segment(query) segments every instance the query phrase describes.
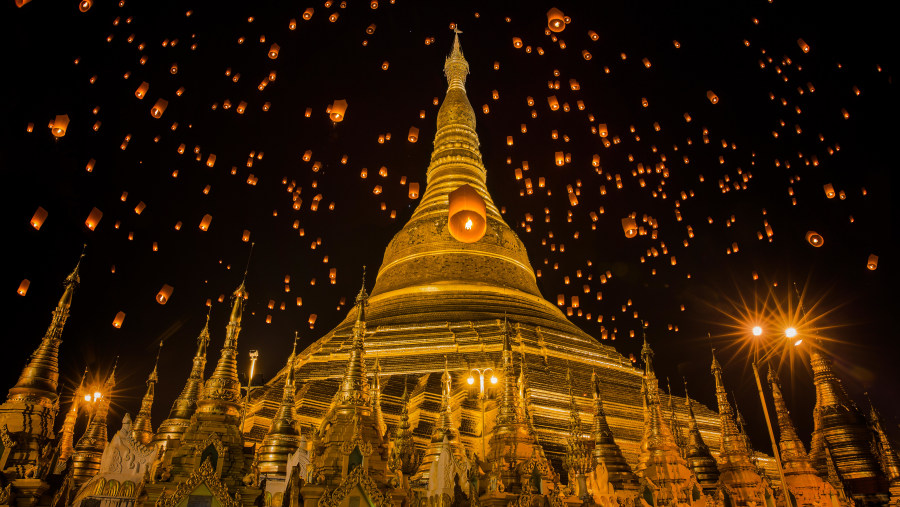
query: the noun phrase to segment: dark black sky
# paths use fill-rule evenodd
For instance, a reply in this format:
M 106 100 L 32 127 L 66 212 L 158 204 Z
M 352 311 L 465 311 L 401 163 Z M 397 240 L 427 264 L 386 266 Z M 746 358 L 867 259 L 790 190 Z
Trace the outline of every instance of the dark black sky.
M 833 11 L 819 2 L 505 2 L 382 2 L 377 9 L 357 0 L 326 7 L 323 2 L 228 5 L 215 2 L 98 2 L 84 14 L 74 2 L 35 0 L 22 8 L 3 2 L 5 88 L 0 159 L 5 176 L 6 260 L 2 288 L 7 355 L 2 382 L 10 386 L 46 327 L 64 278 L 87 242 L 87 255 L 60 356 L 66 390 L 86 365 L 98 376 L 120 355 L 119 412 L 135 411 L 160 338 L 165 339 L 155 423 L 160 419 L 188 373 L 192 350 L 206 314 L 205 301 L 235 290 L 250 248 L 240 237 L 246 228 L 256 243 L 248 279 L 250 297 L 240 349 L 260 349 L 259 381 L 281 368 L 296 329 L 307 345 L 342 319 L 358 287 L 360 266 L 379 267 L 384 247 L 417 205 L 400 181 L 424 183 L 437 108 L 431 102 L 445 91 L 441 69 L 451 41 L 450 23 L 458 23 L 471 72 L 466 86 L 476 113 L 490 192 L 526 245 L 545 298 L 580 296 L 582 315 L 571 319 L 596 337 L 615 334 L 614 346 L 626 356 L 640 352 L 640 318 L 657 353 L 657 371 L 681 393 L 680 376 L 688 376 L 693 396 L 714 403 L 709 348 L 716 345 L 757 448 L 768 448 L 755 386 L 735 326 L 742 299 L 787 307 L 796 282 L 816 323 L 803 329 L 807 339 L 782 365 L 788 401 L 802 434 L 810 432 L 813 392 L 805 350 L 816 333 L 835 356 L 836 369 L 861 407 L 866 389 L 894 426 L 900 414 L 890 395 L 898 387 L 893 255 L 892 206 L 896 106 L 888 22 L 876 2 L 856 2 Z M 632 212 L 657 219 L 658 237 L 624 238 L 619 220 Z M 556 43 L 545 34 L 546 11 L 555 5 L 572 18 Z M 212 310 L 213 351 L 221 344 L 228 310 L 216 302 Z M 332 124 L 324 110 L 336 98 L 349 101 L 345 122 Z M 72 119 L 65 137 L 55 140 L 46 125 L 58 113 Z M 621 142 L 606 149 L 590 127 L 603 122 Z M 513 176 L 526 160 L 536 193 L 520 197 L 526 185 Z M 668 174 L 631 175 L 639 163 L 653 169 L 664 157 Z M 302 210 L 294 211 L 284 178 L 301 188 Z M 50 212 L 39 232 L 28 223 L 38 205 Z M 165 307 L 153 301 L 163 283 L 176 288 Z M 83 225 L 93 206 L 104 213 L 95 232 Z M 158 97 L 170 102 L 161 120 L 148 113 Z M 571 105 L 571 112 L 549 111 L 550 94 Z M 570 206 L 566 186 L 581 181 L 578 206 Z M 825 245 L 815 249 L 804 240 L 810 229 L 824 236 Z M 552 163 L 554 151 L 571 152 L 571 163 L 559 168 Z M 765 219 L 773 227 L 773 242 L 756 239 Z M 138 100 L 133 92 L 143 80 L 151 84 L 146 99 Z M 421 129 L 417 144 L 405 141 L 410 125 Z M 278 75 L 262 92 L 256 87 L 272 70 Z M 532 47 L 531 54 L 512 46 L 514 35 Z M 207 233 L 197 228 L 205 213 L 214 217 Z M 15 293 L 23 278 L 32 282 L 25 298 Z M 110 325 L 119 310 L 127 315 L 121 330 Z M 825 198 L 825 182 L 847 198 Z M 866 270 L 866 258 L 880 255 L 878 270 Z M 682 191 L 695 194 L 680 203 L 681 221 L 674 214 Z M 282 47 L 276 60 L 266 57 L 272 42 Z M 602 175 L 591 166 L 593 154 L 600 154 Z M 309 210 L 315 194 L 323 195 L 318 211 Z M 300 19 L 307 6 L 316 9 L 310 21 Z M 603 207 L 594 231 L 589 215 Z M 247 168 L 249 152 L 265 153 Z M 214 168 L 203 165 L 210 153 L 217 155 Z M 330 268 L 337 269 L 337 284 L 328 284 Z M 623 189 L 605 178 L 621 174 Z M 241 100 L 249 105 L 242 116 L 234 111 Z M 710 89 L 720 98 L 714 106 L 706 97 Z M 141 216 L 132 211 L 140 201 L 147 204 Z M 314 330 L 306 324 L 311 313 L 318 316 Z M 779 323 L 767 327 L 773 344 Z M 521 224 L 532 214 L 530 233 Z M 733 188 L 747 174 L 746 188 Z M 810 44 L 803 54 L 798 37 Z

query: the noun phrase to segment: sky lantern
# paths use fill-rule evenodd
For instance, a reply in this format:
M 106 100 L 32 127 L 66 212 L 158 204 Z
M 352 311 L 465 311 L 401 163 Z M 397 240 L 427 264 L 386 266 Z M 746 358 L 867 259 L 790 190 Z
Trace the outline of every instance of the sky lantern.
M 210 168 L 214 166 L 216 159 L 216 155 L 214 154 L 210 154 L 207 159 L 206 164 Z
M 547 98 L 549 107 L 553 111 L 555 111 L 559 109 L 559 104 L 556 95 L 552 95 Z
M 93 0 L 81 0 L 78 5 L 79 11 L 83 13 L 86 12 L 91 9 L 91 8 L 93 4 Z
M 608 137 L 608 129 L 607 124 L 603 123 L 602 123 L 598 125 L 598 132 L 601 138 L 605 138 Z
M 348 105 L 346 100 L 342 99 L 338 100 L 335 100 L 333 104 L 329 107 L 329 112 L 331 120 L 336 123 L 343 121 Z
M 717 104 L 719 100 L 718 96 L 711 90 L 707 90 L 707 97 L 712 104 Z
M 596 32 L 592 30 L 589 30 L 588 33 L 589 38 L 593 41 L 595 41 L 599 40 L 599 34 Z
M 173 287 L 167 284 L 164 284 L 156 296 L 156 300 L 159 304 L 164 305 L 167 303 L 170 298 L 173 291 Z
M 312 7 L 308 7 L 310 8 L 305 9 L 301 17 L 305 20 L 309 20 L 313 17 L 314 10 Z
M 812 246 L 817 248 L 822 246 L 824 243 L 824 238 L 818 233 L 811 230 L 806 233 L 806 241 Z
M 562 31 L 565 29 L 566 19 L 562 11 L 554 7 L 547 11 L 548 28 L 552 31 L 557 33 Z
M 810 51 L 810 47 L 802 38 L 798 38 L 797 43 L 803 53 L 807 53 Z
M 868 257 L 867 264 L 867 269 L 871 270 L 873 271 L 877 269 L 878 265 L 878 256 L 874 254 L 870 254 Z M 23 283 L 28 281 L 26 279 Z
M 149 89 L 149 82 L 143 81 L 136 90 L 134 95 L 139 99 L 144 99 Z
M 513 36 L 512 41 L 514 48 L 518 48 L 516 49 L 522 48 L 523 44 L 522 38 L 518 37 L 514 37 Z
M 828 183 L 823 186 L 825 194 L 828 199 L 833 199 L 835 196 L 835 192 L 832 183 Z
M 637 234 L 638 231 L 636 222 L 634 218 L 630 217 L 626 217 L 621 220 L 622 227 L 626 238 L 634 238 Z
M 249 242 L 251 232 L 250 231 L 245 229 L 243 232 L 242 237 L 242 241 L 245 242 Z
M 449 202 L 448 225 L 451 235 L 459 241 L 466 243 L 473 243 L 482 238 L 486 230 L 486 209 L 484 200 L 472 186 L 465 184 L 453 191 L 448 195 Z
M 203 231 L 207 231 L 210 225 L 212 219 L 211 215 L 207 214 L 205 214 L 202 219 L 199 225 L 199 228 Z
M 34 229 L 39 230 L 48 216 L 48 212 L 43 208 L 39 206 L 35 212 L 30 222 L 31 225 Z
M 102 211 L 95 207 L 94 207 L 89 214 L 85 222 L 85 224 L 89 230 L 94 231 L 103 215 Z
M 417 127 L 411 126 L 408 133 L 408 141 L 411 143 L 416 143 L 418 139 L 419 134 L 419 130 Z
M 313 329 L 316 321 L 317 319 L 317 314 L 311 314 L 308 319 L 308 322 L 310 329 Z
M 69 123 L 69 119 L 68 115 L 57 115 L 50 125 L 51 131 L 54 136 L 58 138 L 63 137 L 65 134 Z
M 124 321 L 125 316 L 125 312 L 119 311 L 116 315 L 112 324 L 114 328 L 120 329 Z
M 278 44 L 273 43 L 270 47 L 268 53 L 268 57 L 273 60 L 278 58 L 280 47 Z
M 411 182 L 409 185 L 408 194 L 409 198 L 412 199 L 417 199 L 419 196 L 419 183 L 415 182 Z
M 555 160 L 555 164 L 558 166 L 563 166 L 565 163 L 565 156 L 564 152 L 560 151 L 556 152 L 554 156 Z
M 20 284 L 17 290 L 17 294 L 21 296 L 25 296 L 30 285 L 30 281 L 27 279 L 23 279 Z
M 155 118 L 160 118 L 165 111 L 168 104 L 167 100 L 159 98 L 151 109 L 151 116 Z

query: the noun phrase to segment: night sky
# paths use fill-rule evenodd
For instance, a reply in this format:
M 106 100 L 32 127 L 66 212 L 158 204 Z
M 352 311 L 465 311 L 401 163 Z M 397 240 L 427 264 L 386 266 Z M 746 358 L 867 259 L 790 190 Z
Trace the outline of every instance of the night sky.
M 60 352 L 64 404 L 86 365 L 94 378 L 105 375 L 119 355 L 119 381 L 113 420 L 136 410 L 160 340 L 164 340 L 153 425 L 160 423 L 188 374 L 195 342 L 212 299 L 210 364 L 216 360 L 227 320 L 229 295 L 240 282 L 250 250 L 244 231 L 254 243 L 240 346 L 243 369 L 249 348 L 261 351 L 254 384 L 269 378 L 283 366 L 296 329 L 306 346 L 344 318 L 358 289 L 363 264 L 374 274 L 389 240 L 405 223 L 419 201 L 409 197 L 409 182 L 424 187 L 438 105 L 447 87 L 441 72 L 456 22 L 471 71 L 467 83 L 493 200 L 525 244 L 545 299 L 581 300 L 570 320 L 626 356 L 639 355 L 642 319 L 656 354 L 656 373 L 682 395 L 681 376 L 687 376 L 692 396 L 714 407 L 709 347 L 716 346 L 756 448 L 769 449 L 749 359 L 749 326 L 762 322 L 796 425 L 808 440 L 814 396 L 807 351 L 818 342 L 834 355 L 836 371 L 862 410 L 868 411 L 866 389 L 894 430 L 900 416 L 892 394 L 900 385 L 896 368 L 893 211 L 896 115 L 889 21 L 876 2 L 852 2 L 834 10 L 812 1 L 684 2 L 430 2 L 409 0 L 370 2 L 151 2 L 98 0 L 83 14 L 75 1 L 35 0 L 21 8 L 3 1 L 4 88 L 0 159 L 4 177 L 5 261 L 2 278 L 5 337 L 3 385 L 11 387 L 48 324 L 63 281 L 87 243 L 81 278 Z M 554 39 L 545 31 L 549 7 L 560 8 L 572 20 Z M 626 239 L 621 221 L 632 212 L 647 234 Z M 343 122 L 332 123 L 325 108 L 340 98 L 349 103 Z M 71 120 L 63 137 L 53 137 L 47 123 L 66 113 Z M 787 324 L 796 324 L 804 341 L 796 349 L 780 334 Z M 29 223 L 39 206 L 49 213 L 39 231 Z M 165 306 L 154 299 L 165 283 L 175 289 Z M 160 119 L 149 113 L 159 98 L 169 101 Z M 103 213 L 94 231 L 85 224 L 94 207 Z M 806 240 L 811 230 L 825 242 L 816 248 Z M 118 311 L 127 314 L 120 330 L 111 325 Z M 570 154 L 567 164 L 556 166 L 554 153 Z M 143 81 L 150 85 L 143 100 L 134 94 Z M 411 126 L 420 129 L 417 143 L 406 140 Z M 31 282 L 24 298 L 16 293 L 24 278 Z M 879 256 L 877 270 L 866 269 L 870 254 Z M 213 218 L 206 232 L 198 227 L 206 214 Z M 268 57 L 273 42 L 281 47 L 276 59 Z M 562 106 L 551 111 L 550 95 Z

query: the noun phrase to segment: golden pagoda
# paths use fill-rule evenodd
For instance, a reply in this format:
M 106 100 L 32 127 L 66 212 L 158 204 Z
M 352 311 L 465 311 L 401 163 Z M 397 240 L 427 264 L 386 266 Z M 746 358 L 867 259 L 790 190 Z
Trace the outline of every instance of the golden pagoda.
M 153 402 L 155 397 L 155 387 L 158 382 L 158 362 L 162 347 L 161 341 L 154 366 L 146 382 L 147 388 L 142 400 L 140 409 L 136 417 L 133 422 L 132 433 L 134 440 L 143 444 L 149 444 L 153 438 L 154 434 L 152 424 L 151 414 Z
M 693 408 L 693 404 L 687 390 L 687 383 L 685 379 L 685 402 L 689 419 L 689 423 L 686 441 L 684 449 L 684 456 L 688 466 L 691 470 L 705 494 L 714 494 L 717 488 L 720 474 L 716 461 L 705 442 L 699 430 Z
M 890 500 L 888 504 L 892 507 L 900 506 L 900 458 L 884 429 L 880 415 L 869 399 L 870 409 L 870 423 L 875 435 L 875 452 L 882 470 L 889 483 Z
M 260 474 L 282 477 L 285 475 L 288 459 L 298 448 L 300 437 L 300 432 L 296 425 L 295 418 L 295 394 L 296 386 L 293 369 L 286 368 L 285 373 L 282 402 L 267 434 L 263 440 L 257 452 L 258 465 Z M 288 359 L 290 365 L 295 357 L 297 336 L 295 336 L 292 352 Z
M 366 308 L 366 355 L 378 358 L 381 371 L 380 405 L 389 432 L 399 424 L 406 375 L 415 375 L 425 384 L 424 401 L 412 409 L 410 433 L 420 453 L 434 443 L 435 429 L 442 426 L 443 371 L 446 355 L 451 378 L 466 378 L 472 368 L 499 368 L 504 361 L 503 342 L 511 327 L 510 348 L 516 348 L 517 361 L 527 366 L 530 402 L 522 402 L 512 383 L 507 396 L 505 379 L 502 398 L 486 400 L 487 423 L 482 425 L 481 403 L 476 400 L 477 393 L 465 383 L 452 383 L 450 397 L 459 402 L 457 427 L 461 444 L 480 460 L 486 461 L 481 443 L 490 434 L 495 417 L 505 420 L 526 409 L 534 428 L 534 442 L 557 468 L 566 452 L 570 408 L 566 388 L 558 379 L 567 366 L 572 368 L 574 392 L 591 392 L 590 375 L 595 370 L 611 435 L 627 462 L 636 464 L 642 434 L 641 373 L 615 349 L 601 343 L 568 321 L 558 307 L 542 297 L 522 242 L 503 219 L 486 186 L 487 171 L 481 157 L 474 112 L 464 89 L 468 68 L 457 34 L 443 68 L 449 86 L 438 113 L 433 152 L 427 170 L 427 186 L 413 215 L 388 245 Z M 307 390 L 297 414 L 302 425 L 319 427 L 327 416 L 345 368 L 351 354 L 357 310 L 352 308 L 343 321 L 297 355 L 292 366 Z M 271 382 L 252 396 L 245 433 L 248 440 L 259 442 L 274 418 L 282 385 Z M 463 187 L 464 198 L 484 203 L 484 236 L 460 242 L 451 232 L 450 214 Z M 717 419 L 708 408 L 696 406 L 698 425 L 716 445 Z
M 75 290 L 80 282 L 79 271 L 84 252 L 76 265 L 64 282 L 64 291 L 52 315 L 52 320 L 39 345 L 33 353 L 14 387 L 10 389 L 7 399 L 0 407 L 0 472 L 13 486 L 4 496 L 14 494 L 19 504 L 24 507 L 37 503 L 49 487 L 45 479 L 51 465 L 55 420 L 59 410 L 59 397 L 58 392 L 59 374 L 58 357 L 63 329 L 68 318 Z
M 779 446 L 786 488 L 790 493 L 792 507 L 830 506 L 840 503 L 847 505 L 847 502 L 841 502 L 837 491 L 826 481 L 817 475 L 809 459 L 804 446 L 797 434 L 784 400 L 779 379 L 774 369 L 770 367 L 768 373 L 768 380 L 771 387 L 777 418 L 779 430 Z
M 183 389 L 172 405 L 168 417 L 159 426 L 152 443 L 171 451 L 180 444 L 182 436 L 189 425 L 191 418 L 195 412 L 200 394 L 203 388 L 207 349 L 209 342 L 209 313 L 207 313 L 206 323 L 198 338 L 197 350 L 193 358 L 191 371 Z
M 727 397 L 724 385 L 722 368 L 715 356 L 714 349 L 711 370 L 715 378 L 716 392 L 720 416 L 722 443 L 718 459 L 720 475 L 720 489 L 727 505 L 740 506 L 764 505 L 767 501 L 772 499 L 772 492 L 758 472 L 751 458 L 751 450 L 747 445 L 747 440 L 744 434 L 740 431 L 736 422 L 733 408 Z
M 99 400 L 95 400 L 96 405 L 92 416 L 85 432 L 74 447 L 71 472 L 74 484 L 76 488 L 91 479 L 100 469 L 101 458 L 108 443 L 108 437 L 107 418 L 112 398 L 112 392 L 116 385 L 115 374 L 116 366 L 114 366 L 103 385 L 100 394 Z
M 847 493 L 856 503 L 873 504 L 887 503 L 888 484 L 876 458 L 871 451 L 872 445 L 870 432 L 865 418 L 849 397 L 841 382 L 833 372 L 831 360 L 817 351 L 812 351 L 811 358 L 816 399 L 813 415 L 814 428 L 812 434 L 809 457 L 818 473 L 823 478 L 835 475 L 844 486 Z M 829 472 L 831 465 L 835 469 Z

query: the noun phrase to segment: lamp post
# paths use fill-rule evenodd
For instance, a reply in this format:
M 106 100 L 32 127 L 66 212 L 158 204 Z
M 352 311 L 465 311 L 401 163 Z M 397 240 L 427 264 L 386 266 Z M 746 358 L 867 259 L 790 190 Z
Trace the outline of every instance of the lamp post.
M 244 425 L 246 416 L 247 406 L 249 400 L 249 396 L 252 389 L 252 381 L 255 370 L 255 365 L 259 355 L 258 350 L 249 350 L 250 366 L 250 370 L 248 384 L 246 388 L 246 392 L 243 404 L 242 404 L 241 427 L 241 433 L 243 436 L 244 430 Z
M 790 497 L 790 493 L 785 480 L 784 473 L 779 450 L 775 438 L 772 424 L 770 418 L 758 370 L 758 363 L 772 355 L 775 349 L 770 350 L 762 359 L 759 359 L 759 347 L 754 345 L 754 358 L 752 362 L 752 366 L 757 387 L 772 447 L 773 453 L 784 493 L 787 507 L 793 507 Z M 793 327 L 788 327 L 785 331 L 785 336 L 789 339 L 797 337 L 797 330 Z M 763 333 L 762 327 L 757 325 L 753 327 L 751 331 L 754 337 L 761 337 Z M 793 346 L 797 346 L 802 343 L 802 339 L 798 339 Z
M 477 373 L 479 380 L 479 387 L 478 398 L 481 402 L 482 428 L 482 459 L 486 459 L 485 428 L 485 416 L 486 390 L 494 386 L 498 383 L 498 379 L 494 373 L 494 370 L 490 367 L 484 368 L 472 368 L 466 382 L 471 386 L 475 384 L 475 376 Z M 488 380 L 489 384 L 486 386 L 485 377 L 489 375 Z

